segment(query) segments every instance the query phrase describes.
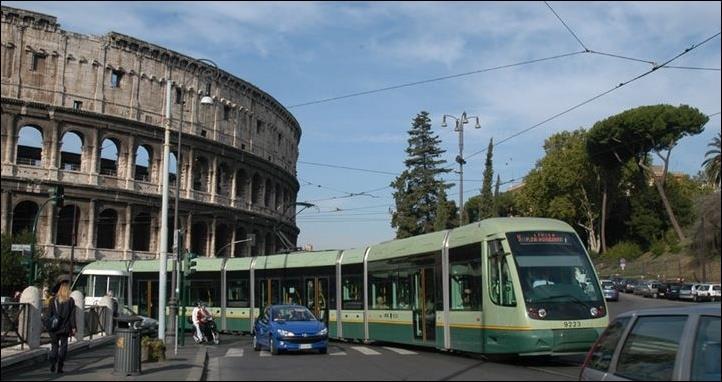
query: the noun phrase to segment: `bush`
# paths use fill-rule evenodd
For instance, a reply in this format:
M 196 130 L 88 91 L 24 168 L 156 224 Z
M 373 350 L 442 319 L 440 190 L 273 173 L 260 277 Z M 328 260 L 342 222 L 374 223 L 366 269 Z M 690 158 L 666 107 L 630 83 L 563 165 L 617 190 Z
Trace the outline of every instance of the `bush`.
M 141 349 L 147 352 L 148 358 L 146 359 L 150 362 L 163 361 L 165 360 L 165 349 L 166 351 L 165 343 L 161 340 L 157 338 L 152 338 L 147 336 L 142 338 L 141 343 Z
M 608 249 L 604 255 L 608 258 L 617 260 L 621 258 L 625 258 L 626 260 L 630 260 L 638 258 L 642 254 L 642 250 L 637 244 L 629 242 L 621 242 Z
M 664 253 L 667 248 L 667 244 L 664 239 L 659 239 L 654 241 L 650 247 L 650 251 L 652 252 L 655 257 L 658 257 L 664 254 Z

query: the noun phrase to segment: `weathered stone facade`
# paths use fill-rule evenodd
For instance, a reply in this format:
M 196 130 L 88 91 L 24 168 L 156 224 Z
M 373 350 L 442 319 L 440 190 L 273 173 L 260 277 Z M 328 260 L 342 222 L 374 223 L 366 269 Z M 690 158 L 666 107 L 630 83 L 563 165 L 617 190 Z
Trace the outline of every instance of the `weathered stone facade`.
M 37 241 L 48 257 L 69 258 L 74 213 L 77 233 L 75 260 L 85 262 L 100 259 L 129 259 L 156 258 L 160 247 L 161 177 L 167 81 L 171 81 L 171 150 L 176 158 L 177 129 L 182 126 L 182 151 L 178 166 L 180 190 L 179 224 L 184 233 L 184 247 L 203 255 L 251 256 L 273 253 L 282 246 L 272 229 L 277 226 L 295 244 L 298 233 L 293 207 L 299 187 L 295 172 L 301 131 L 297 120 L 274 98 L 249 83 L 199 61 L 164 48 L 113 32 L 97 38 L 61 30 L 55 17 L 2 6 L 1 57 L 2 196 L 1 213 L 3 234 L 31 228 L 33 216 L 48 197 L 50 186 L 65 186 L 65 208 L 43 207 L 38 224 Z M 64 150 L 65 137 L 74 135 L 80 139 L 82 147 L 77 154 Z M 173 204 L 176 180 L 171 175 L 169 240 L 172 244 Z M 251 249 L 244 243 L 230 244 L 255 232 L 257 245 Z M 140 147 L 148 153 L 147 166 L 136 163 Z M 209 87 L 214 105 L 201 105 L 200 100 Z M 28 143 L 25 133 L 42 137 L 36 147 Z M 115 158 L 106 158 L 103 150 L 115 146 Z

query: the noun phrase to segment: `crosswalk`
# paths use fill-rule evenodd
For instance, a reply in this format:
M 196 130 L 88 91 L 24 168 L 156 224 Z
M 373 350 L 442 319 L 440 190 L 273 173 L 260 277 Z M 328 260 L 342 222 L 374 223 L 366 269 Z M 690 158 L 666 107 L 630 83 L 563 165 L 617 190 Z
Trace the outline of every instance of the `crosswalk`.
M 405 356 L 410 355 L 418 355 L 418 353 L 407 349 L 383 346 L 383 347 L 372 348 L 367 346 L 351 346 L 347 349 L 337 346 L 329 346 L 328 351 L 328 355 L 333 356 L 360 355 L 367 356 L 376 356 L 383 355 L 386 351 Z M 243 357 L 247 354 L 259 355 L 257 357 L 269 357 L 273 355 L 269 351 L 263 350 L 256 352 L 245 352 L 245 348 L 229 348 L 224 357 L 234 358 Z

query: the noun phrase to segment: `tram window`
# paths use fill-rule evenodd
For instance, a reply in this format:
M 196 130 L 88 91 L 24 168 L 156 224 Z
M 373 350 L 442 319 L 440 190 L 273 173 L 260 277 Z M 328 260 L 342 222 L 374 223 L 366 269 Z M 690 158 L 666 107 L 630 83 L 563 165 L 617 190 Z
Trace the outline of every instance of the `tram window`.
M 125 303 L 125 295 L 127 280 L 122 276 L 109 276 L 109 285 L 108 290 L 113 292 L 113 296 L 120 302 Z
M 227 289 L 227 307 L 249 307 L 249 279 L 235 279 L 229 281 Z
M 219 290 L 217 286 L 218 283 L 213 281 L 206 281 L 194 280 L 191 284 L 190 291 L 190 301 L 193 302 L 200 301 L 204 302 L 209 306 L 220 306 Z
M 282 302 L 285 304 L 296 304 L 303 305 L 302 294 L 302 285 L 300 279 L 284 279 L 282 289 Z
M 392 287 L 395 291 L 392 309 L 405 310 L 411 310 L 412 295 L 411 288 L 411 279 L 413 272 L 410 270 L 400 270 L 395 278 Z
M 95 277 L 94 275 L 93 297 L 101 297 L 106 295 L 107 288 L 107 284 L 108 276 L 96 275 Z
M 348 275 L 343 277 L 342 286 L 342 309 L 351 310 L 361 310 L 364 308 L 363 299 L 363 284 L 361 275 Z
M 479 243 L 475 243 L 468 245 L 450 249 L 450 305 L 452 310 L 463 310 L 476 311 L 481 310 L 482 283 L 481 264 L 481 248 Z
M 488 249 L 489 271 L 489 292 L 492 302 L 498 305 L 507 306 L 516 306 L 516 301 L 508 263 L 502 248 L 501 242 L 497 240 L 495 244 L 489 243 Z
M 379 310 L 384 309 L 389 309 L 392 301 L 392 293 L 393 289 L 392 282 L 392 272 L 375 272 L 369 274 L 369 301 L 370 309 L 375 309 Z
M 76 290 L 80 291 L 83 295 L 84 296 L 88 296 L 88 279 L 88 275 L 82 274 L 77 278 L 72 290 Z

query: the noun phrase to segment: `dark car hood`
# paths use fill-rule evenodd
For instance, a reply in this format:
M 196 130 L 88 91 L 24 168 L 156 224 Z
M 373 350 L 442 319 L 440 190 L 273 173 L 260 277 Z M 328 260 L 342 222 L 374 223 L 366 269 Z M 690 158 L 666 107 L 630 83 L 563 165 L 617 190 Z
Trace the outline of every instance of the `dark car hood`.
M 308 334 L 315 334 L 325 328 L 325 326 L 322 322 L 318 321 L 274 321 L 271 326 L 272 330 L 280 329 L 288 331 L 299 334 L 307 333 Z

